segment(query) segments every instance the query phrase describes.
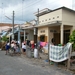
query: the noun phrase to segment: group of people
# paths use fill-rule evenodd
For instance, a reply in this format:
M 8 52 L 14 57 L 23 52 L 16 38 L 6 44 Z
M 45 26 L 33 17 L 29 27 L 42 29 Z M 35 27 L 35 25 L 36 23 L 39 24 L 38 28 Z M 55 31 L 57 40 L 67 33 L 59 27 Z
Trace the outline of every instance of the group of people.
M 32 52 L 33 51 L 35 47 L 34 42 L 34 41 L 25 40 L 27 41 L 23 41 L 22 44 L 22 51 L 25 55 L 26 53 L 26 45 L 30 47 L 31 47 Z
M 5 46 L 6 52 L 6 56 L 7 54 L 8 52 L 9 54 L 9 49 L 11 49 L 15 54 L 15 52 L 19 52 L 20 51 L 19 47 L 19 43 L 16 41 L 12 40 L 10 44 L 8 40 Z
M 34 41 L 31 41 L 27 40 L 22 42 L 22 44 L 21 44 L 16 41 L 12 40 L 10 44 L 8 40 L 5 46 L 6 52 L 6 56 L 8 52 L 9 54 L 9 49 L 13 50 L 14 54 L 16 52 L 20 52 L 20 47 L 21 47 L 22 53 L 26 54 L 26 46 L 27 44 L 30 48 L 31 46 L 31 50 L 34 50 L 35 46 Z M 20 46 L 20 45 L 21 45 L 22 46 Z

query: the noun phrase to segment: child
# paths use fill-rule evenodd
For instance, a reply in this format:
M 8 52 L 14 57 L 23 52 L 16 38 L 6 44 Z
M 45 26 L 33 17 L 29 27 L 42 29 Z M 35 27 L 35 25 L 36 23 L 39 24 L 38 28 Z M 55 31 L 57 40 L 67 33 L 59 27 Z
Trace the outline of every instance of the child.
M 9 54 L 9 50 L 10 46 L 9 42 L 7 42 L 5 47 L 6 51 L 6 55 L 5 53 L 6 56 L 8 52 Z
M 23 43 L 22 48 L 22 52 L 25 53 L 26 53 L 26 43 Z

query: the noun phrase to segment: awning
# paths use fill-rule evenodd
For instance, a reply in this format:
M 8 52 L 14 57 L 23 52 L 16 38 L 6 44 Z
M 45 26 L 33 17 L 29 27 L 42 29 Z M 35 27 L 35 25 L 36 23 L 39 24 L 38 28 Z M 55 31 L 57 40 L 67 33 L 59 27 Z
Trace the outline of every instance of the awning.
M 8 32 L 3 32 L 1 36 L 2 37 L 6 35 L 7 33 Z
M 6 36 L 9 37 L 14 33 L 10 33 Z

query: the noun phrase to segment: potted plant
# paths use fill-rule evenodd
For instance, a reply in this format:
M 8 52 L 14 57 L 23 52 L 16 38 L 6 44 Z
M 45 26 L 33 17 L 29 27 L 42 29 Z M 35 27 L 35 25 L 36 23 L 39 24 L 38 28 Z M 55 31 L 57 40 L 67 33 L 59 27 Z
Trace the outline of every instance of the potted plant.
M 75 30 L 73 30 L 71 35 L 69 37 L 69 42 L 73 43 L 73 44 L 72 47 L 73 45 L 73 50 L 71 51 L 75 51 Z

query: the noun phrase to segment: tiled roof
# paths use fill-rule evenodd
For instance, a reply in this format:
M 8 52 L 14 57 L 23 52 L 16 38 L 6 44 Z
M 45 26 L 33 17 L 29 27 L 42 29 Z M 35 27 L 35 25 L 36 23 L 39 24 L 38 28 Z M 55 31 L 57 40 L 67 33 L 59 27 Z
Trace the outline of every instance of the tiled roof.
M 0 27 L 5 26 L 13 27 L 12 26 L 12 24 L 8 23 L 0 23 Z M 16 23 L 15 25 L 17 25 Z

